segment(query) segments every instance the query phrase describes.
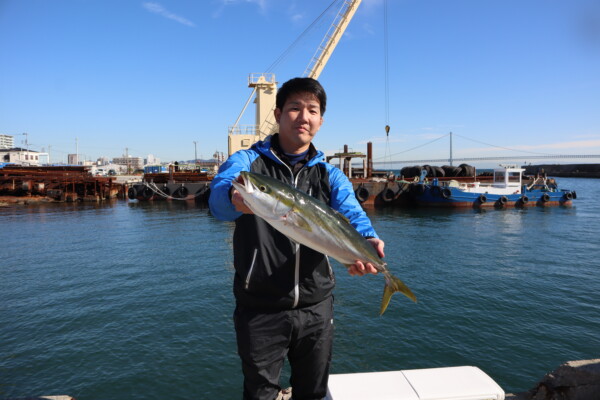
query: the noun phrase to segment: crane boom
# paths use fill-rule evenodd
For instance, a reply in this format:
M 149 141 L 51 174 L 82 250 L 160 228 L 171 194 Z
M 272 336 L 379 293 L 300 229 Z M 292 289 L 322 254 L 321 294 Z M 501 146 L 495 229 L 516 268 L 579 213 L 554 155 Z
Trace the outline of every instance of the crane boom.
M 252 94 L 256 93 L 255 105 L 256 103 L 255 125 L 250 127 L 247 133 L 242 133 L 237 124 L 241 116 L 229 130 L 228 141 L 228 154 L 232 154 L 238 150 L 248 148 L 255 142 L 262 139 L 278 130 L 278 125 L 275 120 L 274 113 L 277 88 L 274 74 L 251 74 L 249 78 L 249 87 L 255 88 Z M 343 0 L 343 3 L 333 22 L 306 69 L 304 75 L 314 79 L 318 79 L 338 43 L 360 4 L 363 0 Z
M 304 75 L 317 80 L 336 47 L 359 6 L 362 0 L 354 0 L 352 1 L 344 0 L 341 8 L 317 50 L 306 68 Z

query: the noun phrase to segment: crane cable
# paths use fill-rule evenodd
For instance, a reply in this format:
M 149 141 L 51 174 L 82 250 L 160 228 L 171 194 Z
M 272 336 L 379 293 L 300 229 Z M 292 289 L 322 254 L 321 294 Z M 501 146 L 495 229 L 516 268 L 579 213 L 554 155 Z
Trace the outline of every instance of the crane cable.
M 385 120 L 386 142 L 386 146 L 384 156 L 384 160 L 390 162 L 390 169 L 391 167 L 391 160 L 389 138 L 389 133 L 390 129 L 389 120 L 389 60 L 388 53 L 389 55 L 388 46 L 388 21 L 387 0 L 384 0 L 384 70 L 384 96 Z M 388 169 L 387 168 L 387 162 L 384 168 Z
M 294 41 L 266 70 L 266 72 L 270 72 L 274 70 L 287 58 L 290 53 L 308 33 L 314 29 L 317 24 L 323 20 L 323 18 L 326 14 L 339 0 L 333 0 L 331 4 L 300 34 Z

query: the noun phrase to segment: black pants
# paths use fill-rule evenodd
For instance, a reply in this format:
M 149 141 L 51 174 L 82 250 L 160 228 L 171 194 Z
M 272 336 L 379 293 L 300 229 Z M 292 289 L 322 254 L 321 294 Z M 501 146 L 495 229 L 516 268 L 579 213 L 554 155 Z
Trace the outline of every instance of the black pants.
M 285 358 L 287 354 L 291 369 L 292 396 L 294 400 L 320 400 L 326 396 L 329 371 L 332 353 L 333 331 L 333 296 L 319 303 L 306 307 L 291 310 L 277 311 L 259 311 L 238 305 L 235 310 L 234 317 L 238 348 L 238 353 L 241 359 L 244 378 L 244 400 L 274 400 L 280 390 L 279 380 Z

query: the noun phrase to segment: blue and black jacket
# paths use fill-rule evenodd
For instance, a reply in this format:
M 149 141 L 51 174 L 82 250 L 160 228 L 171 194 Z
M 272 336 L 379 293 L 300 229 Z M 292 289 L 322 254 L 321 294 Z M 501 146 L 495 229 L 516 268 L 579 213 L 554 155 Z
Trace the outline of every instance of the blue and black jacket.
M 235 273 L 234 280 L 234 294 L 238 304 L 249 308 L 268 309 L 289 309 L 317 303 L 332 295 L 335 279 L 328 257 L 307 247 L 295 243 L 272 227 L 259 216 L 237 212 L 230 199 L 231 182 L 238 177 L 241 171 L 248 171 L 274 177 L 326 203 L 346 216 L 359 233 L 366 237 L 377 237 L 369 219 L 356 199 L 351 182 L 339 169 L 324 161 L 324 155 L 311 144 L 306 163 L 295 170 L 283 161 L 284 157 L 278 149 L 277 134 L 256 143 L 249 149 L 236 152 L 220 167 L 218 175 L 212 180 L 209 206 L 212 213 L 218 219 L 236 222 L 233 240 Z

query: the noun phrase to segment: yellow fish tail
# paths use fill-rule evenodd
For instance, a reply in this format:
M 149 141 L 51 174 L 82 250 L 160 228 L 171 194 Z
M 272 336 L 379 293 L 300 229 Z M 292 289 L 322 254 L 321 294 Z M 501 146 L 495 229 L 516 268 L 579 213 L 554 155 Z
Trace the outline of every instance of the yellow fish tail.
M 392 295 L 396 292 L 400 292 L 413 301 L 416 302 L 416 297 L 408 287 L 398 278 L 390 274 L 389 276 L 386 276 L 384 289 L 383 296 L 380 309 L 380 315 L 383 315 L 390 301 Z

